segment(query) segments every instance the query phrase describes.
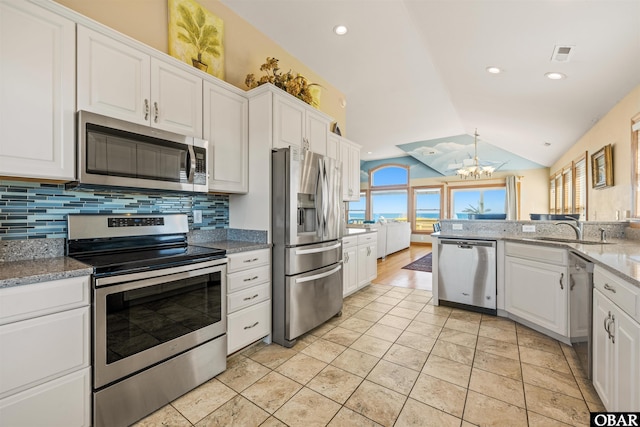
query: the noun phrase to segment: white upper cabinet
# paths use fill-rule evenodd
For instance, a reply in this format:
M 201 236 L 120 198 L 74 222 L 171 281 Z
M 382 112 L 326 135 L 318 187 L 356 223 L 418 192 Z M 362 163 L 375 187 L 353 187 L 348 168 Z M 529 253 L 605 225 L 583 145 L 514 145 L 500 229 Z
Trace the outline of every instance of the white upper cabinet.
M 327 142 L 329 130 L 329 125 L 331 121 L 329 117 L 276 88 L 274 88 L 273 122 L 274 130 L 273 148 L 285 148 L 291 146 L 306 147 L 311 151 L 325 155 L 327 152 Z
M 75 96 L 75 24 L 70 20 L 25 1 L 0 1 L 0 84 L 0 175 L 36 178 L 71 180 L 75 178 L 75 134 L 74 130 Z
M 78 75 L 78 110 L 86 110 L 136 123 L 144 124 L 181 134 L 202 138 L 203 119 L 202 110 L 202 78 L 178 66 L 153 57 L 135 47 L 85 27 L 78 25 L 78 35 L 77 39 L 78 53 L 77 71 Z
M 248 193 L 248 162 L 249 158 L 248 149 L 248 99 L 229 90 L 209 82 L 204 82 L 204 139 L 209 140 L 209 162 L 211 169 L 209 176 L 209 191 L 216 191 L 232 193 Z
M 326 155 L 331 158 L 339 160 L 340 141 L 340 137 L 337 135 L 330 132 L 327 141 L 327 150 Z
M 360 146 L 344 138 L 339 138 L 339 155 L 338 160 L 342 161 L 343 181 L 343 201 L 358 201 L 360 198 Z

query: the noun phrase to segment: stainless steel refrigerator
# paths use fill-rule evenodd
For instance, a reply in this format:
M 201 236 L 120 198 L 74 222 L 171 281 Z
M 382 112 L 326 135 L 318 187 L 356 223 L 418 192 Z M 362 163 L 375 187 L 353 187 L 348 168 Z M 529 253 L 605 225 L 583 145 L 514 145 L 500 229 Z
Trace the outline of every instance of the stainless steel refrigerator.
M 341 167 L 336 160 L 295 147 L 272 151 L 272 231 L 273 249 L 272 278 L 272 311 L 273 321 L 272 341 L 289 348 L 294 345 L 298 337 L 323 323 L 341 312 L 343 295 L 342 272 L 342 247 L 341 242 L 343 223 L 341 192 Z

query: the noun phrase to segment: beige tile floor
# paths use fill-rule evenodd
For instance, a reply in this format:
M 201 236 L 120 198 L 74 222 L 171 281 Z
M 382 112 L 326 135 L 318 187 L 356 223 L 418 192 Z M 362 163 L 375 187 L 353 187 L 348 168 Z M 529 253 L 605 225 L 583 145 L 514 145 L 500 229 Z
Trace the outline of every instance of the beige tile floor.
M 589 426 L 589 411 L 604 410 L 597 395 L 577 364 L 572 348 L 506 319 L 431 304 L 431 291 L 373 284 L 346 299 L 342 316 L 334 318 L 304 336 L 290 349 L 275 345 L 257 344 L 230 357 L 226 371 L 141 421 L 137 426 L 345 426 Z

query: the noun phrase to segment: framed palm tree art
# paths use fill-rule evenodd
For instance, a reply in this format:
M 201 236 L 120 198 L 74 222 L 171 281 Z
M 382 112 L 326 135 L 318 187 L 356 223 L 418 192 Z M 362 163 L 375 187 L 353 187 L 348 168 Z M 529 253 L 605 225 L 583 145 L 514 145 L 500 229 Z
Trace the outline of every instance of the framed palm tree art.
M 223 43 L 224 27 L 223 20 L 207 10 L 194 0 L 168 0 L 169 20 L 168 34 L 169 48 L 169 54 L 207 73 L 224 80 L 224 47 Z

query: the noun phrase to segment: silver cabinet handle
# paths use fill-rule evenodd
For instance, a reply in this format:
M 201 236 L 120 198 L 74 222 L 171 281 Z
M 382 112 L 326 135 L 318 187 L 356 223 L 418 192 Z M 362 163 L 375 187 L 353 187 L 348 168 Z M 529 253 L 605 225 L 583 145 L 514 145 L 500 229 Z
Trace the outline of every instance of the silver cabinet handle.
M 256 294 L 250 297 L 246 297 L 242 300 L 247 301 L 257 298 L 260 295 L 258 294 Z
M 559 282 L 561 289 L 564 289 L 563 283 L 564 273 L 561 273 L 560 277 Z
M 610 292 L 616 293 L 616 292 L 615 288 L 611 286 L 607 283 L 605 283 L 604 288 L 605 290 L 612 291 Z
M 150 100 L 146 99 L 144 101 L 144 111 L 145 115 L 144 119 L 146 122 L 149 118 L 149 110 L 150 112 L 149 105 L 149 101 Z
M 611 314 L 609 311 L 607 318 L 605 318 L 603 323 L 604 329 L 607 333 L 609 338 L 611 337 L 611 335 L 609 331 L 609 322 L 611 315 Z
M 244 282 L 248 282 L 258 279 L 259 276 L 254 276 L 250 278 L 243 279 Z
M 244 329 L 245 330 L 247 330 L 253 328 L 259 324 L 259 322 L 255 322 L 253 325 L 249 326 L 245 326 Z
M 248 263 L 258 261 L 258 258 L 255 258 L 251 259 L 243 260 L 243 263 Z
M 158 123 L 159 111 L 158 103 L 156 102 L 154 102 L 154 122 L 157 123 Z
M 345 260 L 345 262 L 349 262 L 349 255 L 346 251 L 344 254 Z
M 610 322 L 608 330 L 610 335 L 611 341 L 612 339 L 612 344 L 615 344 L 615 335 L 611 330 L 611 325 L 614 325 L 615 327 L 615 316 L 613 315 L 611 315 L 611 322 Z

